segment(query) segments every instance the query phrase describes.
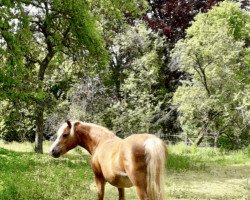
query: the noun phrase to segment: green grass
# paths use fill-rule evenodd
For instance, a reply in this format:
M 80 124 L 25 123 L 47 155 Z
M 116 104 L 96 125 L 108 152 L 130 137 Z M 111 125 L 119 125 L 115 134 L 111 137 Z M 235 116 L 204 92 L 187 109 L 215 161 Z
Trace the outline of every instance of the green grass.
M 0 199 L 52 199 L 80 199 L 84 195 L 86 199 L 91 199 L 93 195 L 89 187 L 89 182 L 92 182 L 92 172 L 89 167 L 89 157 L 85 155 L 71 155 L 56 159 L 51 158 L 49 155 L 39 155 L 32 153 L 17 152 L 0 148 Z
M 183 143 L 172 146 L 171 144 L 169 147 L 169 154 L 167 166 L 168 170 L 179 171 L 185 171 L 189 170 L 196 171 L 209 169 L 211 167 L 220 165 L 221 166 L 225 166 L 239 164 L 246 164 L 250 162 L 250 147 L 243 150 L 235 151 L 224 151 L 219 149 L 211 148 L 200 148 L 193 146 L 187 146 Z
M 59 199 L 78 200 L 83 199 L 88 200 L 97 199 L 95 184 L 93 180 L 93 173 L 90 167 L 90 156 L 84 151 L 77 149 L 58 159 L 54 159 L 47 153 L 40 155 L 33 153 L 33 145 L 28 143 L 7 143 L 0 142 L 0 200 L 31 200 L 35 199 L 48 200 L 61 200 Z M 217 149 L 207 148 L 188 147 L 183 144 L 177 144 L 179 145 L 169 146 L 169 157 L 167 165 L 166 184 L 165 190 L 167 199 L 250 199 L 250 147 L 244 150 L 232 152 L 225 152 Z M 118 199 L 117 189 L 109 185 L 106 186 L 105 200 L 109 200 Z M 136 200 L 134 188 L 126 189 L 126 195 L 128 200 Z M 45 142 L 45 152 L 47 152 L 51 143 Z

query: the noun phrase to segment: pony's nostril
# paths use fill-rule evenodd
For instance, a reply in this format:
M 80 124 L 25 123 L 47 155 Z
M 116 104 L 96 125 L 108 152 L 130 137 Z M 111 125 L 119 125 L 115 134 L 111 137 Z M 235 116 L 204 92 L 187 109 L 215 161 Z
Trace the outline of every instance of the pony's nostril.
M 56 149 L 52 149 L 51 151 L 51 155 L 56 158 L 59 157 L 61 152 L 59 151 L 61 150 Z

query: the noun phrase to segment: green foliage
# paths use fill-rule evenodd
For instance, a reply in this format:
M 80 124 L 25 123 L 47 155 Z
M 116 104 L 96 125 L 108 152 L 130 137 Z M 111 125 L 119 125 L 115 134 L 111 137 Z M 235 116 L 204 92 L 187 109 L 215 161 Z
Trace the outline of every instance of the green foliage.
M 173 102 L 179 105 L 179 110 L 182 114 L 180 118 L 183 130 L 191 137 L 195 138 L 200 134 L 208 136 L 213 139 L 212 143 L 221 145 L 226 148 L 238 148 L 248 144 L 250 140 L 249 135 L 249 131 L 250 125 L 247 120 L 249 110 L 248 106 L 244 103 L 249 97 L 248 93 L 250 72 L 249 67 L 246 61 L 249 56 L 249 42 L 250 36 L 249 32 L 250 22 L 250 14 L 240 8 L 239 4 L 228 2 L 223 2 L 207 13 L 198 15 L 193 24 L 187 31 L 187 38 L 178 42 L 173 53 L 173 57 L 179 58 L 178 66 L 192 76 L 191 80 L 184 82 L 182 86 L 178 88 L 174 95 Z
M 124 0 L 112 1 L 114 0 L 98 1 L 93 0 L 88 2 L 92 10 L 93 15 L 96 17 L 103 32 L 104 37 L 107 44 L 107 47 L 109 47 L 117 33 L 124 29 L 126 27 L 127 23 L 123 23 L 134 19 L 139 18 L 145 13 L 148 8 L 147 1 L 143 0 L 132 1 L 130 0 Z
M 44 118 L 48 114 L 54 111 L 56 106 L 66 99 L 66 94 L 73 84 L 78 81 L 79 76 L 92 74 L 97 72 L 104 71 L 110 58 L 106 48 L 106 43 L 103 38 L 104 30 L 100 26 L 104 19 L 114 20 L 118 20 L 120 24 L 124 23 L 124 16 L 125 12 L 129 13 L 134 16 L 141 12 L 139 10 L 147 5 L 142 1 L 95 1 L 67 0 L 63 1 L 57 0 L 51 1 L 1 1 L 0 16 L 0 57 L 2 61 L 0 65 L 0 100 L 7 100 L 12 110 L 15 106 L 17 111 L 11 111 L 7 112 L 1 117 L 0 122 L 5 125 L 0 128 L 5 130 L 1 135 L 4 138 L 20 140 L 25 133 L 30 131 L 30 123 L 34 123 L 35 119 L 39 131 L 43 129 L 43 119 L 37 120 L 43 117 L 43 112 L 45 112 Z M 22 118 L 18 109 L 27 111 L 29 117 L 21 122 L 17 122 Z M 112 9 L 109 12 L 110 5 L 113 5 Z M 27 130 L 22 130 L 25 126 Z M 107 33 L 108 29 L 104 32 Z
M 35 132 L 34 119 L 30 114 L 32 110 L 31 106 L 27 104 L 25 104 L 21 101 L 16 100 L 15 102 L 5 101 L 1 101 L 0 104 L 0 115 L 1 113 L 0 122 L 0 138 L 5 140 L 9 142 L 15 140 L 13 141 L 18 141 L 20 142 L 26 140 L 31 141 L 35 140 L 34 139 Z M 22 107 L 26 105 L 26 108 Z
M 112 106 L 113 112 L 115 112 L 117 116 L 115 118 L 113 122 L 115 131 L 121 129 L 123 133 L 129 133 L 131 134 L 135 132 L 148 132 L 150 124 L 149 123 L 150 118 L 154 112 L 155 112 L 159 109 L 159 105 L 156 104 L 156 99 L 152 93 L 152 87 L 156 80 L 157 74 L 156 69 L 157 71 L 156 65 L 155 65 L 158 60 L 157 55 L 151 52 L 138 59 L 137 62 L 133 66 L 135 71 L 130 73 L 128 77 L 122 86 L 122 90 L 125 96 L 124 100 Z
M 52 2 L 52 5 L 56 11 L 55 13 L 52 12 L 48 19 L 51 27 L 54 30 L 51 35 L 52 39 L 59 51 L 63 51 L 66 47 L 68 54 L 72 54 L 72 56 L 77 53 L 81 54 L 84 47 L 92 57 L 97 60 L 97 62 L 103 65 L 107 62 L 107 52 L 105 48 L 104 49 L 105 43 L 103 39 L 102 40 L 101 32 L 97 25 L 95 16 L 91 15 L 91 9 L 87 2 L 81 1 L 72 1 L 74 0 L 60 1 L 56 0 Z M 53 18 L 56 17 L 56 13 L 63 16 L 61 16 L 63 21 L 59 22 L 53 21 Z M 86 57 L 89 55 L 84 52 L 84 56 Z M 69 34 L 72 34 L 69 38 Z
M 124 55 L 123 59 L 123 63 L 120 63 L 122 69 L 123 67 L 122 76 L 125 77 L 121 83 L 120 87 L 122 99 L 114 103 L 107 111 L 112 118 L 112 129 L 121 131 L 124 135 L 141 132 L 149 132 L 150 126 L 149 121 L 153 114 L 155 112 L 159 110 L 160 103 L 154 93 L 154 86 L 158 83 L 159 75 L 159 68 L 162 60 L 161 55 L 157 53 L 157 50 L 161 48 L 164 42 L 158 35 L 153 33 L 152 30 L 146 28 L 144 24 L 138 21 L 135 27 L 128 26 L 123 34 L 118 34 L 113 43 L 114 44 L 113 49 L 115 55 L 119 56 Z M 116 62 L 120 62 L 117 59 Z
M 25 54 L 28 53 L 29 49 L 28 42 L 31 38 L 31 34 L 29 28 L 29 24 L 27 24 L 27 14 L 23 13 L 22 7 L 20 3 L 16 4 L 6 2 L 8 6 L 2 6 L 0 9 L 0 18 L 1 16 L 0 27 L 1 33 L 0 37 L 1 41 L 0 50 L 0 56 L 2 60 L 0 67 L 0 90 L 1 92 L 0 99 L 7 99 L 5 98 L 14 99 L 18 99 L 27 100 L 30 96 L 30 85 L 29 81 L 31 76 L 30 71 L 24 67 L 23 59 Z M 14 13 L 14 7 L 17 10 Z M 18 18 L 21 21 L 17 21 Z M 25 85 L 25 87 L 22 86 Z
M 56 112 L 49 115 L 47 122 L 51 128 L 49 132 L 55 132 L 57 127 L 53 124 L 60 124 L 65 118 L 86 121 L 104 125 L 114 131 L 121 133 L 120 136 L 126 136 L 133 133 L 144 132 L 149 132 L 152 127 L 149 121 L 153 113 L 159 110 L 161 103 L 155 93 L 155 86 L 158 82 L 159 76 L 159 67 L 162 61 L 161 56 L 157 51 L 164 45 L 164 40 L 160 39 L 158 35 L 154 33 L 149 29 L 140 21 L 136 21 L 136 27 L 131 26 L 127 26 L 124 32 L 119 33 L 113 39 L 112 54 L 114 60 L 120 68 L 120 76 L 116 75 L 120 82 L 120 99 L 118 99 L 115 93 L 114 82 L 109 76 L 112 72 L 111 66 L 105 73 L 107 76 L 103 78 L 99 75 L 85 74 L 78 83 L 74 84 L 68 92 L 67 97 L 64 102 L 59 104 Z

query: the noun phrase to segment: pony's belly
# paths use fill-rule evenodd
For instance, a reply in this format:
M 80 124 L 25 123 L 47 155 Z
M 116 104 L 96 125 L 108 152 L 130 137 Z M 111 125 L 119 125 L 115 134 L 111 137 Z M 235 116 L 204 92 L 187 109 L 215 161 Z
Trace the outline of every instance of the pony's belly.
M 131 182 L 126 173 L 120 172 L 122 173 L 117 174 L 115 177 L 108 181 L 110 184 L 119 188 L 128 188 L 133 186 L 132 182 Z

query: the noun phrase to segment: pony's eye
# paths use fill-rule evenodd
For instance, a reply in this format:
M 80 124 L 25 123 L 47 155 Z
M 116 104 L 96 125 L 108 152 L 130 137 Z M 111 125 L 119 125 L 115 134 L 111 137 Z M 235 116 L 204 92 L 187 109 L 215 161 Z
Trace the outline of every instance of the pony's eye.
M 63 136 L 65 139 L 68 135 L 69 134 L 63 134 Z

